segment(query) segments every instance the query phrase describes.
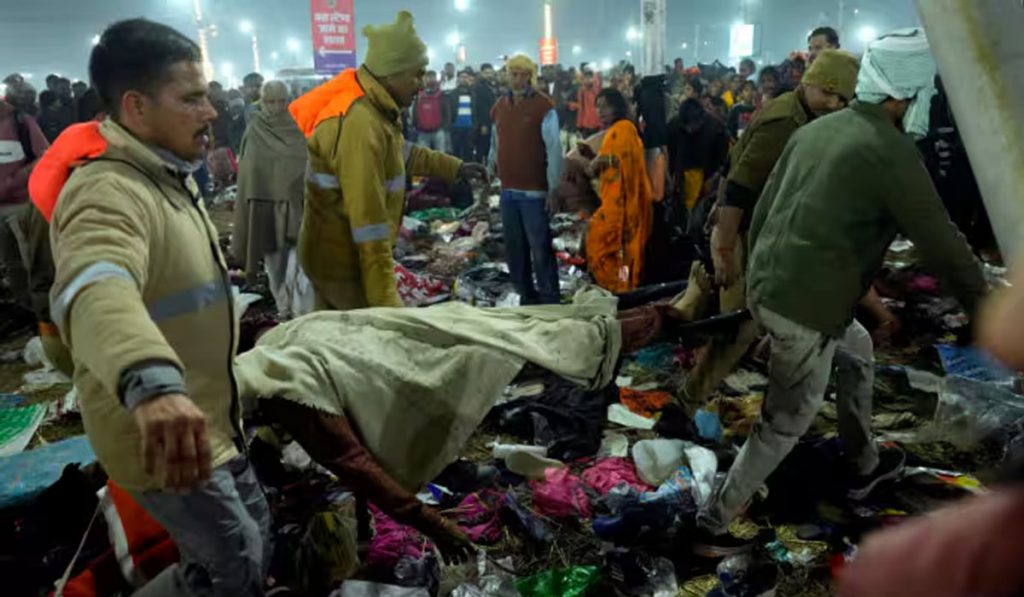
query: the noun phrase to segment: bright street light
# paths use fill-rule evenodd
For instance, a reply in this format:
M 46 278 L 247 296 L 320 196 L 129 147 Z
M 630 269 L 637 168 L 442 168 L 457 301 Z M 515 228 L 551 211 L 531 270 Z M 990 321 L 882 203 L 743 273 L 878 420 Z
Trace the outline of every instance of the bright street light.
M 868 25 L 860 28 L 857 35 L 858 39 L 864 44 L 868 44 L 868 43 L 877 39 L 878 35 L 877 30 L 873 27 Z
M 681 47 L 683 50 L 687 50 L 688 48 L 688 44 L 687 42 L 683 42 L 681 46 Z
M 286 43 L 286 46 L 289 51 L 293 53 L 298 53 L 300 48 L 300 43 L 297 39 L 293 38 L 289 38 Z
M 272 60 L 276 61 L 279 60 L 279 53 L 276 51 L 275 51 L 271 53 L 271 56 Z
M 579 45 L 574 45 L 572 48 L 572 54 L 575 55 L 580 55 L 582 52 L 582 47 Z
M 461 44 L 461 35 L 456 31 L 447 35 L 446 40 L 447 45 L 455 47 Z
M 92 37 L 91 42 L 94 47 L 100 43 L 101 35 L 97 34 Z
M 248 34 L 252 34 L 254 30 L 254 27 L 252 22 L 248 20 L 244 20 L 239 23 L 239 28 L 242 33 Z
M 612 70 L 611 69 L 613 65 L 612 61 L 608 59 L 605 59 L 601 64 L 601 69 L 604 71 Z
M 642 33 L 634 26 L 630 26 L 626 33 L 626 37 L 628 41 L 633 42 L 637 41 L 642 37 Z
M 469 0 L 454 0 L 454 8 L 460 12 L 464 12 L 468 10 L 470 4 Z

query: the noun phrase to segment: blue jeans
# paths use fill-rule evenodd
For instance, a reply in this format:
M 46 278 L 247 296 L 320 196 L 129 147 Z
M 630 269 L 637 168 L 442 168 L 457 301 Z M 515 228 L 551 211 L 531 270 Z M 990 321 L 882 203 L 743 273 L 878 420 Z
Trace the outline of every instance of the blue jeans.
M 133 492 L 133 497 L 151 516 L 167 530 L 179 550 L 180 563 L 167 569 L 134 594 L 144 597 L 182 596 L 187 597 L 210 597 L 228 595 L 235 597 L 257 597 L 263 595 L 263 586 L 272 553 L 270 530 L 270 512 L 262 490 L 247 457 L 240 456 L 213 471 L 209 480 L 190 492 L 183 494 L 161 491 L 141 493 Z
M 529 197 L 521 192 L 510 190 L 501 190 L 501 208 L 508 265 L 512 281 L 523 305 L 556 304 L 561 303 L 558 269 L 552 244 L 552 235 L 544 199 Z M 539 289 L 534 285 L 534 272 Z

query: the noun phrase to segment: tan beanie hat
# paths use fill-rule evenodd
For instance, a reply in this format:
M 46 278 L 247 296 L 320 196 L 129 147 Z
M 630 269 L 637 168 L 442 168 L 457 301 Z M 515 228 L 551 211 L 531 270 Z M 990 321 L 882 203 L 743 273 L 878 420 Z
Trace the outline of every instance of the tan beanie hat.
M 828 92 L 837 94 L 849 101 L 854 99 L 860 65 L 857 57 L 850 53 L 842 50 L 827 49 L 821 52 L 806 72 L 802 80 L 802 84 L 819 86 Z
M 368 49 L 364 65 L 377 77 L 387 77 L 417 67 L 423 67 L 428 64 L 427 47 L 414 30 L 413 15 L 407 11 L 400 11 L 394 24 L 375 26 L 367 26 L 362 30 L 368 41 Z
M 531 85 L 536 87 L 538 83 L 538 68 L 531 58 L 524 54 L 517 54 L 508 59 L 506 66 L 508 70 L 523 70 L 531 72 Z

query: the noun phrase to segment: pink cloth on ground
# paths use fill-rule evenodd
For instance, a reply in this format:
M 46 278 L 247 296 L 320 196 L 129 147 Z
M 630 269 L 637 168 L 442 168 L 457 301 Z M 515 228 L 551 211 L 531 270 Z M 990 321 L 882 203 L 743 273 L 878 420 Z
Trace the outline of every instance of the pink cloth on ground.
M 482 491 L 467 496 L 454 510 L 451 517 L 473 543 L 487 545 L 495 543 L 501 539 L 503 529 L 499 516 L 499 511 L 505 496 L 495 491 Z
M 551 517 L 577 517 L 590 518 L 591 514 L 590 504 L 579 477 L 573 474 L 567 469 L 560 469 L 550 468 L 545 471 L 545 481 L 534 480 L 529 483 L 533 493 L 533 509 L 540 514 Z
M 392 570 L 401 558 L 407 556 L 416 560 L 420 559 L 428 548 L 429 543 L 427 539 L 413 528 L 401 525 L 389 517 L 376 507 L 371 504 L 370 508 L 374 519 L 374 535 L 370 543 L 365 564 L 367 568 Z
M 627 458 L 611 457 L 600 461 L 594 466 L 582 472 L 582 478 L 585 483 L 603 496 L 619 485 L 626 484 L 642 493 L 655 490 L 652 486 L 646 484 L 638 476 L 634 462 Z

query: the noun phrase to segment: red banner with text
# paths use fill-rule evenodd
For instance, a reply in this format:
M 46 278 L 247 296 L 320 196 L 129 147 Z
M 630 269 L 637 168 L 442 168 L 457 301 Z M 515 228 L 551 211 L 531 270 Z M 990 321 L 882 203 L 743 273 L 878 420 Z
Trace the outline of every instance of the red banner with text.
M 354 0 L 311 0 L 312 37 L 315 69 L 316 74 L 333 75 L 347 68 L 354 68 L 357 64 L 356 53 Z

